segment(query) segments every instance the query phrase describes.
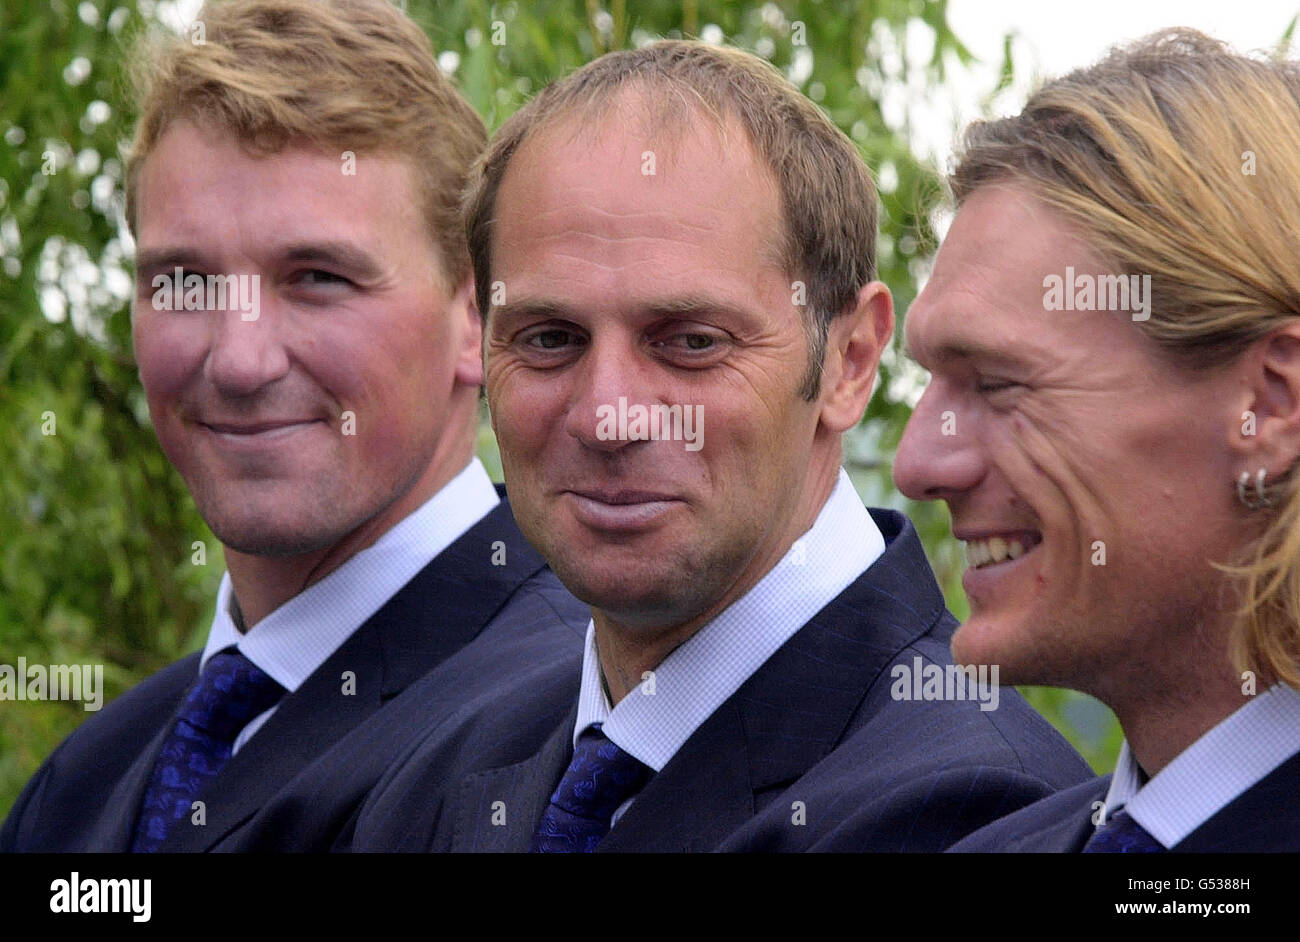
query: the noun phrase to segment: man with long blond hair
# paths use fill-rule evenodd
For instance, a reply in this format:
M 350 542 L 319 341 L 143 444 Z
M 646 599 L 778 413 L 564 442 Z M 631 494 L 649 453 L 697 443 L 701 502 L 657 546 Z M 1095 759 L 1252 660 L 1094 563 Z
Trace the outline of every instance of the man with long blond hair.
M 1126 736 L 1114 775 L 1059 792 L 977 832 L 953 849 L 1073 852 L 1300 850 L 1300 691 L 1300 491 L 1293 470 L 1300 455 L 1300 270 L 1296 258 L 1300 70 L 1295 63 L 1248 58 L 1194 31 L 1172 29 L 1113 52 L 1099 63 L 1045 84 L 1019 115 L 970 128 L 952 183 L 959 208 L 928 284 L 908 314 L 909 349 L 933 375 L 901 442 L 893 475 L 901 490 L 915 499 L 945 499 L 972 564 L 964 579 L 972 615 L 953 637 L 954 657 L 962 663 L 997 663 L 1010 683 L 1065 686 L 1094 695 L 1114 710 Z M 958 435 L 941 435 L 941 415 L 955 415 Z
M 205 6 L 193 34 L 157 37 L 140 49 L 141 113 L 128 164 L 127 213 L 138 251 L 132 336 L 159 444 L 187 483 L 205 520 L 224 546 L 227 568 L 204 650 L 164 669 L 85 724 L 50 757 L 20 797 L 0 836 L 3 850 L 163 851 L 309 848 L 321 837 L 301 819 L 263 827 L 255 816 L 271 798 L 297 795 L 295 778 L 310 765 L 318 775 L 337 769 L 359 790 L 358 768 L 387 754 L 378 735 L 339 742 L 368 723 L 398 738 L 411 727 L 388 703 L 407 690 L 427 723 L 457 711 L 486 690 L 502 693 L 555 665 L 576 669 L 587 610 L 567 594 L 524 540 L 473 451 L 481 380 L 480 329 L 459 205 L 462 182 L 487 140 L 481 119 L 441 74 L 424 33 L 386 0 L 239 0 Z M 320 815 L 344 794 L 342 787 L 317 790 L 299 804 Z

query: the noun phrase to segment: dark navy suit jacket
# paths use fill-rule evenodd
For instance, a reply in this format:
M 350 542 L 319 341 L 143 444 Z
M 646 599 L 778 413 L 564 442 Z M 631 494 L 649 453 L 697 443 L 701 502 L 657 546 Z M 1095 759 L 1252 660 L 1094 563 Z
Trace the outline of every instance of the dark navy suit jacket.
M 890 693 L 892 664 L 950 664 L 949 639 L 956 623 L 946 609 L 913 526 L 900 513 L 871 511 L 888 544 L 884 555 L 800 630 L 701 725 L 663 769 L 654 775 L 598 849 L 602 851 L 940 851 L 984 824 L 1093 774 L 1069 744 L 1012 690 L 1002 690 L 998 710 L 983 712 L 976 701 L 894 700 Z M 544 808 L 571 757 L 576 695 L 561 720 L 522 760 L 509 757 L 526 749 L 514 729 L 520 717 L 508 702 L 473 730 L 435 728 L 384 776 L 359 813 L 347 842 L 361 851 L 526 851 Z
M 505 500 L 445 549 L 344 642 L 280 707 L 227 764 L 201 797 L 206 806 L 206 825 L 177 824 L 161 851 L 229 849 L 296 850 L 330 846 L 335 836 L 306 829 L 328 827 L 351 812 L 350 795 L 313 791 L 318 815 L 307 822 L 285 817 L 263 827 L 257 816 L 263 806 L 292 804 L 304 772 L 350 763 L 359 774 L 351 749 L 333 752 L 357 728 L 387 728 L 387 738 L 370 744 L 370 762 L 379 763 L 367 788 L 399 750 L 402 739 L 421 732 L 400 709 L 388 723 L 388 708 L 417 686 L 424 701 L 421 722 L 437 721 L 471 708 L 487 689 L 558 667 L 577 671 L 590 610 L 567 593 L 518 530 Z M 157 754 L 182 700 L 196 679 L 199 654 L 193 654 L 150 677 L 84 723 L 47 760 L 24 789 L 0 832 L 1 851 L 126 851 L 130 847 L 138 811 Z M 343 694 L 342 672 L 355 673 L 355 694 Z M 505 544 L 505 565 L 492 565 L 496 540 Z M 380 762 L 381 748 L 395 750 Z
M 1300 754 L 1295 755 L 1219 811 L 1170 850 L 1178 852 L 1294 852 L 1300 849 L 1300 809 L 1295 798 L 1300 789 Z M 1110 784 L 1110 775 L 1059 792 L 981 829 L 951 848 L 951 852 L 1079 852 L 1094 832 L 1093 819 L 1096 803 L 1104 800 Z

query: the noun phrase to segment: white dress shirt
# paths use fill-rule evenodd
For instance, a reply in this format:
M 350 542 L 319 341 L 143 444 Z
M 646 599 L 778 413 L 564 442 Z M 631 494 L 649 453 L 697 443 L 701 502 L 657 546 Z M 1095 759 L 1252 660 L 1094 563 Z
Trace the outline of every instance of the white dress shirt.
M 588 626 L 574 742 L 591 724 L 602 723 L 602 732 L 615 744 L 658 773 L 703 722 L 707 719 L 787 641 L 817 613 L 855 581 L 885 550 L 884 538 L 856 492 L 846 471 L 841 468 L 834 488 L 811 528 L 791 546 L 785 557 L 753 587 L 672 652 L 653 671 L 653 685 L 646 679 L 611 709 L 602 681 L 593 623 Z M 612 818 L 616 823 L 635 798 L 623 803 Z
M 200 660 L 200 673 L 212 655 L 232 645 L 291 694 L 363 624 L 423 568 L 499 503 L 499 497 L 477 456 L 460 473 L 431 498 L 372 543 L 329 574 L 274 610 L 246 633 L 240 631 L 233 616 L 231 583 L 228 571 L 222 577 L 212 626 Z M 237 752 L 276 711 L 274 706 L 249 722 L 235 739 L 232 753 Z
M 1105 801 L 1105 813 L 1108 819 L 1123 809 L 1166 848 L 1173 847 L 1194 832 L 1210 818 L 1300 750 L 1300 693 L 1281 683 L 1255 697 L 1196 740 L 1143 786 L 1139 768 L 1125 740 Z

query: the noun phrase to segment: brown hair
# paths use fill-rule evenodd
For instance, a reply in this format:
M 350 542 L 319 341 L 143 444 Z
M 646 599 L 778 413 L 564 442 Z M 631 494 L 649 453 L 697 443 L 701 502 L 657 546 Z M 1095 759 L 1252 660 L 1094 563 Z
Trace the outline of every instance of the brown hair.
M 486 145 L 484 122 L 437 67 L 430 41 L 421 29 L 387 0 L 236 0 L 203 5 L 194 32 L 180 35 L 158 32 L 147 35 L 134 54 L 133 80 L 142 108 L 127 161 L 127 221 L 135 232 L 140 167 L 171 123 L 183 118 L 230 129 L 250 152 L 269 155 L 294 142 L 358 153 L 387 151 L 410 157 L 430 230 L 443 255 L 447 275 L 454 286 L 469 273 L 469 258 L 459 217 L 459 198 L 470 166 Z
M 610 107 L 621 91 L 644 89 L 664 98 L 652 117 L 664 122 L 703 112 L 722 127 L 728 117 L 736 118 L 779 185 L 785 228 L 779 239 L 781 259 L 790 277 L 805 280 L 808 312 L 803 316 L 811 353 L 800 393 L 811 401 L 817 395 L 830 320 L 847 309 L 863 286 L 874 279 L 877 200 L 874 182 L 855 146 L 813 103 L 803 96 L 769 63 L 742 51 L 691 41 L 661 41 L 642 48 L 608 53 L 548 87 L 506 121 L 473 171 L 465 201 L 467 234 L 476 277 L 479 308 L 486 316 L 489 311 L 495 200 L 511 158 L 528 138 L 558 119 L 581 111 L 586 121 Z M 670 110 L 673 105 L 684 105 L 675 117 Z
M 1001 182 L 1021 183 L 1072 221 L 1094 247 L 1126 273 L 1151 276 L 1151 315 L 1133 326 L 1149 335 L 1170 362 L 1195 369 L 1232 361 L 1254 341 L 1300 316 L 1300 268 L 1294 242 L 1300 227 L 1300 65 L 1247 57 L 1196 31 L 1173 28 L 1114 51 L 1097 64 L 1049 82 L 1032 95 L 1020 115 L 971 126 L 951 182 L 958 204 L 980 187 Z M 1300 687 L 1300 479 L 1289 473 L 1279 485 L 1278 507 L 1261 538 L 1249 547 L 1245 565 L 1219 567 L 1239 578 L 1245 603 L 1233 632 L 1232 653 L 1238 667 L 1258 668 Z

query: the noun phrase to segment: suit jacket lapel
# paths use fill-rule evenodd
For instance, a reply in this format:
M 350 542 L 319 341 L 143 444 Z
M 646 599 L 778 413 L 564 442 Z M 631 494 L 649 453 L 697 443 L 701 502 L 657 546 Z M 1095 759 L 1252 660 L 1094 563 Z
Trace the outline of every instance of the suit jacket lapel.
M 172 829 L 160 850 L 170 852 L 206 851 L 226 837 L 265 804 L 288 780 L 380 707 L 382 663 L 379 640 L 374 632 L 358 631 L 293 694 L 285 698 L 268 722 L 226 763 L 209 790 L 198 797 L 204 801 L 206 822 L 202 828 L 182 822 Z M 344 694 L 343 671 L 355 673 L 355 693 Z
M 200 656 L 196 652 L 160 672 L 168 676 L 167 687 L 157 692 L 149 702 L 148 713 L 136 718 L 144 725 L 154 724 L 155 732 L 145 745 L 138 750 L 133 761 L 119 777 L 101 811 L 82 836 L 81 847 L 97 852 L 129 853 L 133 842 L 139 811 L 164 739 L 171 730 L 180 703 L 188 693 L 196 679 Z
M 597 847 L 598 852 L 684 852 L 709 850 L 752 817 L 755 810 L 750 746 L 743 727 L 742 710 L 731 700 L 716 711 L 659 773 L 651 778 L 616 825 Z M 707 781 L 700 781 L 699 769 L 708 769 Z
M 545 565 L 521 535 L 505 500 L 436 557 L 359 628 L 298 690 L 284 699 L 272 717 L 222 769 L 205 801 L 206 826 L 177 825 L 161 849 L 165 851 L 208 851 L 258 811 L 284 784 L 387 702 L 478 635 L 521 585 Z M 353 693 L 344 692 L 345 671 L 353 676 Z
M 448 850 L 454 852 L 526 852 L 530 849 L 533 835 L 552 794 L 572 757 L 572 736 L 576 718 L 576 705 L 538 752 L 521 762 L 509 766 L 468 774 L 449 790 L 443 818 L 453 826 Z
M 140 807 L 150 780 L 155 762 L 164 740 L 173 724 L 169 722 L 160 729 L 119 779 L 104 807 L 106 813 L 100 814 L 83 837 L 82 846 L 100 852 L 125 853 L 131 851 Z

